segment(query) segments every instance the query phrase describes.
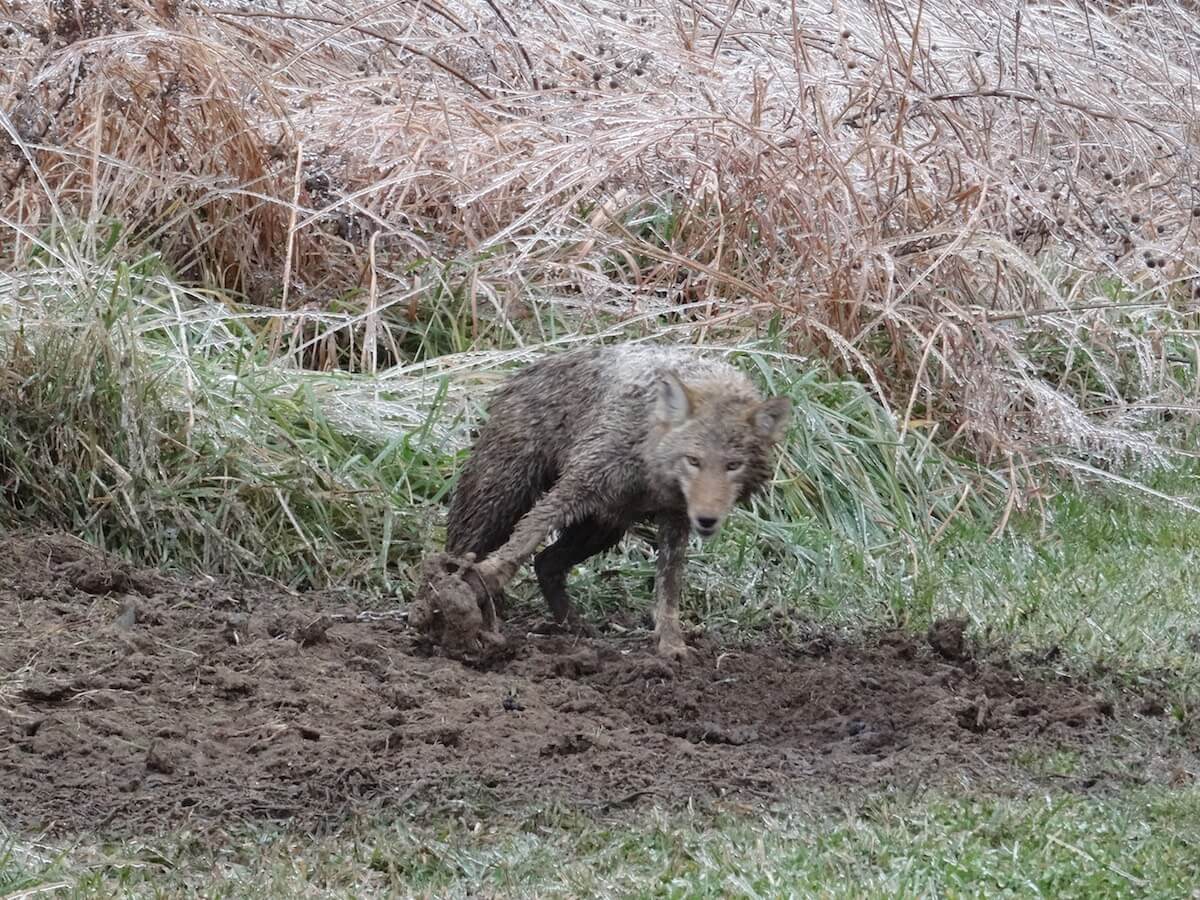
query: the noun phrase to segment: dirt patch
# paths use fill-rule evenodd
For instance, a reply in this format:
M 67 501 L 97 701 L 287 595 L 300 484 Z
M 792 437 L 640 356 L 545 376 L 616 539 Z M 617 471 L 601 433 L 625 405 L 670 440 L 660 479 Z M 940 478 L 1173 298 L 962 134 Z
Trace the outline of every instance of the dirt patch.
M 1147 716 L 1145 697 L 1103 697 L 1085 684 L 1020 672 L 1005 662 L 974 657 L 953 625 L 921 638 L 889 633 L 851 643 L 820 637 L 804 647 L 721 647 L 697 638 L 698 662 L 680 670 L 655 657 L 650 639 L 531 638 L 513 621 L 506 625 L 507 647 L 483 671 L 434 655 L 403 620 L 348 621 L 343 597 L 201 580 L 183 581 L 121 567 L 72 538 L 0 539 L 0 774 L 0 819 L 25 827 L 122 833 L 185 826 L 203 828 L 248 819 L 330 820 L 351 812 L 399 806 L 417 796 L 467 785 L 510 803 L 562 801 L 604 810 L 645 799 L 669 804 L 716 798 L 781 799 L 834 785 L 867 788 L 939 783 L 988 788 L 1028 784 L 1013 755 L 1034 748 L 1069 748 L 1081 754 L 1084 785 L 1135 754 L 1144 778 L 1167 781 L 1184 751 L 1168 716 Z

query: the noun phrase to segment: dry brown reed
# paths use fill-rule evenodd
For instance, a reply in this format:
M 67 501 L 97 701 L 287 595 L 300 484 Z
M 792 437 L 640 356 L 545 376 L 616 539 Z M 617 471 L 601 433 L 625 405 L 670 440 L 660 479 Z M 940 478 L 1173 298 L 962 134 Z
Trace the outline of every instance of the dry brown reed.
M 291 0 L 274 3 L 80 0 L 0 0 L 0 103 L 10 138 L 0 177 L 9 262 L 20 263 L 33 235 L 56 220 L 121 223 L 127 238 L 161 248 L 182 278 L 240 296 L 254 307 L 312 311 L 269 345 L 315 366 L 385 366 L 407 362 L 400 338 L 435 295 L 468 298 L 470 337 L 487 321 L 515 335 L 531 309 L 553 309 L 578 323 L 681 315 L 712 335 L 749 334 L 773 320 L 793 353 L 814 354 L 869 384 L 906 430 L 929 428 L 1019 476 L 1022 464 L 1059 455 L 1102 463 L 1153 448 L 1146 426 L 1193 410 L 1200 285 L 1200 118 L 1196 109 L 1200 16 L 1192 5 L 953 0 L 785 2 L 538 0 Z M 343 334 L 370 345 L 343 352 Z

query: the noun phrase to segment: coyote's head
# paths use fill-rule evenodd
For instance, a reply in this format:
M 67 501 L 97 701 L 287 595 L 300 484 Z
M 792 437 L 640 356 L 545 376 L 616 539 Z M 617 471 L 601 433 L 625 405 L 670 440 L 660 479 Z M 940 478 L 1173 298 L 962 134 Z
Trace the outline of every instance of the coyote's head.
M 688 385 L 672 371 L 659 376 L 652 413 L 661 435 L 651 452 L 657 475 L 674 481 L 682 494 L 692 528 L 703 538 L 713 537 L 736 502 L 755 492 L 770 475 L 770 451 L 784 433 L 791 414 L 791 400 L 779 396 L 762 401 L 748 394 L 744 388 L 714 380 Z

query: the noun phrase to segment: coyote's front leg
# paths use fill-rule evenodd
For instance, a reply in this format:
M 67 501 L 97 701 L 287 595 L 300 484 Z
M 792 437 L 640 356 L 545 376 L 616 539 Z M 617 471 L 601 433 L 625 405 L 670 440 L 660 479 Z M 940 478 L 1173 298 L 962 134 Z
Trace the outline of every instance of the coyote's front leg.
M 681 594 L 689 527 L 686 515 L 666 513 L 658 518 L 658 551 L 655 588 L 655 632 L 658 638 L 657 652 L 660 656 L 677 661 L 684 661 L 693 653 L 684 641 L 679 620 L 678 606 Z

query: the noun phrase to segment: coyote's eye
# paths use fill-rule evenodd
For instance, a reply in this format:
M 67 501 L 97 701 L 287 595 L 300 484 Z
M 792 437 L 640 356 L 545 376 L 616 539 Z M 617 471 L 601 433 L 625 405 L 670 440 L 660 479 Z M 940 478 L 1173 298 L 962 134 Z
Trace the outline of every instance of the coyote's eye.
M 688 466 L 692 468 L 700 468 L 700 462 L 699 458 L 691 455 L 687 455 L 685 459 Z
M 731 460 L 726 463 L 726 471 L 735 472 L 741 470 L 744 466 L 743 462 L 739 460 Z

